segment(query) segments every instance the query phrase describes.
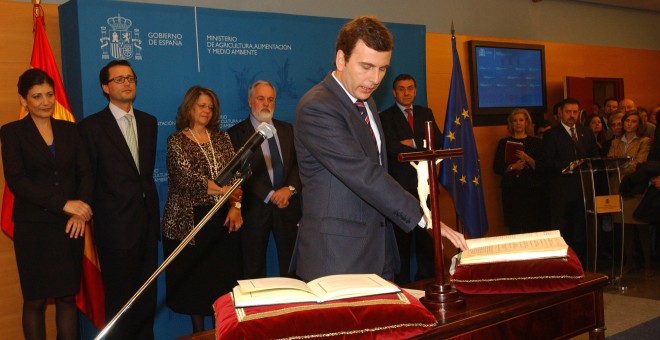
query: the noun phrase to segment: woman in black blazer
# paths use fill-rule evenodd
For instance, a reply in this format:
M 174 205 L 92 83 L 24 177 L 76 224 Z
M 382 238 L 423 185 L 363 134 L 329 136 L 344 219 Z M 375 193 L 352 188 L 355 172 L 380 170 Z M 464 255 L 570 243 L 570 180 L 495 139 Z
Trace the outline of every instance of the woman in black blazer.
M 78 339 L 78 323 L 75 296 L 80 286 L 81 265 L 83 252 L 85 223 L 91 218 L 92 212 L 89 204 L 93 188 L 90 165 L 75 124 L 51 118 L 56 106 L 53 80 L 41 69 L 32 69 L 25 72 L 19 77 L 18 88 L 20 102 L 29 114 L 24 118 L 5 125 L 0 131 L 5 179 L 8 186 L 15 196 L 12 217 L 15 226 L 14 235 L 14 247 L 24 303 L 22 320 L 25 339 L 45 339 L 45 306 L 47 298 L 54 298 L 56 305 L 57 339 Z

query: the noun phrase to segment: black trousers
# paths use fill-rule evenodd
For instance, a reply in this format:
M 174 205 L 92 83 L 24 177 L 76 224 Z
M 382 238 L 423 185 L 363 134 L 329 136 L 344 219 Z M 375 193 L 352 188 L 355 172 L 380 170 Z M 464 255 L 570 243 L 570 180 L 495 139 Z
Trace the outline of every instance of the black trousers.
M 117 249 L 98 247 L 98 252 L 105 294 L 105 316 L 106 322 L 110 321 L 155 271 L 157 267 L 157 239 L 145 232 L 135 246 L 129 249 Z M 150 340 L 154 339 L 153 327 L 155 315 L 157 294 L 156 280 L 154 281 L 118 320 L 107 334 L 106 339 L 139 339 Z

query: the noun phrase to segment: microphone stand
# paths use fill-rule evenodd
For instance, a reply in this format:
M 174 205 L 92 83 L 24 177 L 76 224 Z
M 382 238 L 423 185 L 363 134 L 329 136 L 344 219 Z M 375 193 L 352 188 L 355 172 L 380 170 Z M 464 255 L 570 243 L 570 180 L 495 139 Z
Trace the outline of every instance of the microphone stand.
M 248 162 L 245 162 L 237 173 L 239 178 L 204 217 L 180 243 L 170 255 L 162 263 L 156 270 L 128 301 L 122 308 L 93 340 L 99 340 L 108 333 L 117 321 L 132 305 L 137 299 L 158 276 L 178 255 L 183 249 L 225 203 L 229 199 L 231 195 L 252 173 Z

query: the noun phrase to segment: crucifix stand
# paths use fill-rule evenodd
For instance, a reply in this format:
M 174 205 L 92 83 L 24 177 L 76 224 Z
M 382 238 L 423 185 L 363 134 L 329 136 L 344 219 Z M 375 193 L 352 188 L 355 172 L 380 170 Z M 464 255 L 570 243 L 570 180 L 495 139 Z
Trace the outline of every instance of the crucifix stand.
M 436 276 L 435 282 L 426 288 L 425 295 L 420 301 L 432 312 L 443 312 L 448 309 L 455 309 L 464 307 L 465 301 L 459 296 L 457 291 L 452 288 L 450 284 L 445 284 L 444 275 L 444 263 L 442 247 L 441 230 L 441 223 L 439 213 L 439 198 L 438 187 L 436 182 L 437 174 L 435 163 L 435 159 L 440 159 L 456 157 L 462 157 L 463 153 L 463 149 L 433 150 L 434 143 L 432 122 L 428 120 L 425 124 L 426 131 L 427 150 L 418 152 L 402 153 L 398 155 L 398 162 L 413 161 L 427 161 L 430 186 L 430 194 L 432 227 L 434 250 L 434 260 Z

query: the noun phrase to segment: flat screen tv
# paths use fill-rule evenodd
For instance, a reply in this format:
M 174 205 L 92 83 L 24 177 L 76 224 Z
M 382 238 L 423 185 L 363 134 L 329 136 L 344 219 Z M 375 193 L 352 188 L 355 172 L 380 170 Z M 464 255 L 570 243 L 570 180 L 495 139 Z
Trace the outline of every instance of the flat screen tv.
M 509 113 L 515 108 L 524 108 L 528 110 L 535 121 L 541 119 L 546 107 L 545 58 L 543 45 L 519 44 L 471 40 L 469 44 L 469 54 L 471 73 L 471 86 L 473 119 L 475 126 L 506 124 L 506 119 Z

